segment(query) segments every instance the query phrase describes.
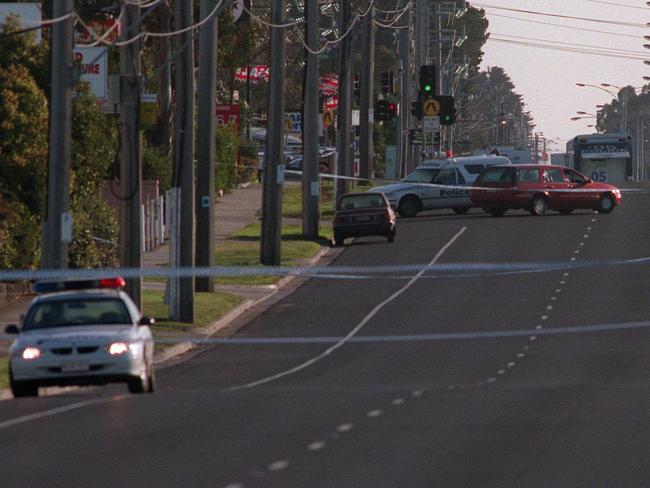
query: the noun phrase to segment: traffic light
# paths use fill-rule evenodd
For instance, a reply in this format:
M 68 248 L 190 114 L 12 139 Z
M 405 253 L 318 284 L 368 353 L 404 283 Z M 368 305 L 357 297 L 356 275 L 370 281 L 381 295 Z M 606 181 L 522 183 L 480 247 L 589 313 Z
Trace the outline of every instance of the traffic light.
M 393 74 L 392 70 L 387 72 L 383 72 L 380 74 L 382 93 L 387 94 L 394 94 L 393 85 Z
M 437 78 L 436 67 L 433 65 L 422 65 L 420 69 L 420 95 L 423 101 L 434 96 L 437 92 Z
M 355 75 L 353 83 L 353 94 L 354 98 L 358 100 L 360 96 L 360 89 L 359 76 Z
M 389 102 L 388 107 L 387 120 L 391 120 L 395 118 L 397 113 L 397 107 L 396 103 L 392 102 Z
M 385 100 L 378 100 L 374 111 L 375 115 L 375 119 L 378 121 L 382 121 L 389 120 L 389 115 L 390 105 L 389 101 Z
M 440 106 L 440 124 L 446 126 L 453 125 L 456 119 L 457 115 L 457 111 L 455 105 L 455 100 L 453 96 L 436 96 L 435 99 L 439 102 Z
M 421 120 L 423 116 L 422 106 L 422 102 L 420 100 L 416 100 L 411 102 L 411 112 L 412 116 L 413 116 L 419 120 Z

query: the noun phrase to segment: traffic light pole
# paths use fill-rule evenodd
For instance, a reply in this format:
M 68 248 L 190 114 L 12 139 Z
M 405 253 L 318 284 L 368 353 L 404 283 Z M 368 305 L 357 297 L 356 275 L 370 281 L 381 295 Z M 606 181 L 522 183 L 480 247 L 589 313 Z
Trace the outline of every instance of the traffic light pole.
M 339 80 L 337 124 L 337 175 L 347 177 L 352 176 L 351 165 L 351 94 L 351 35 L 347 35 L 339 44 Z M 348 0 L 340 3 L 341 13 L 340 32 L 344 33 L 348 31 L 351 19 L 351 10 L 352 6 Z M 348 191 L 350 185 L 349 180 L 338 178 L 336 182 L 336 194 L 337 198 Z

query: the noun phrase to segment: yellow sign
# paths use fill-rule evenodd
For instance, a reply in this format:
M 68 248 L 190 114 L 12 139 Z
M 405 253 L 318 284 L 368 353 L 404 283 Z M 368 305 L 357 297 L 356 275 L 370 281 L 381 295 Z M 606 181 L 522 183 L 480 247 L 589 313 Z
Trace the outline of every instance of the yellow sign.
M 323 115 L 323 125 L 327 127 L 332 126 L 334 122 L 334 116 L 332 111 L 330 110 L 326 110 Z
M 293 120 L 292 122 L 291 118 L 285 118 L 284 121 L 284 133 L 291 132 L 293 128 Z
M 434 99 L 427 99 L 423 104 L 423 114 L 426 116 L 437 116 L 440 110 L 440 105 L 438 101 Z

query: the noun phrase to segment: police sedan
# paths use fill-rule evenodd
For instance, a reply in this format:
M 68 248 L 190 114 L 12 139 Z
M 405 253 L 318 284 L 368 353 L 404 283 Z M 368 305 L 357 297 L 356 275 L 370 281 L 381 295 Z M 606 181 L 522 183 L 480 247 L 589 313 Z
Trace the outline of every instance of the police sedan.
M 153 360 L 154 347 L 151 327 L 153 319 L 142 316 L 136 305 L 122 289 L 126 282 L 121 278 L 92 281 L 69 281 L 54 283 L 36 283 L 34 290 L 42 293 L 32 301 L 24 317 L 20 328 L 16 325 L 8 325 L 4 332 L 18 335 L 10 350 L 9 378 L 13 397 L 36 396 L 40 386 L 93 385 L 121 382 L 126 383 L 131 393 L 153 392 L 155 382 Z

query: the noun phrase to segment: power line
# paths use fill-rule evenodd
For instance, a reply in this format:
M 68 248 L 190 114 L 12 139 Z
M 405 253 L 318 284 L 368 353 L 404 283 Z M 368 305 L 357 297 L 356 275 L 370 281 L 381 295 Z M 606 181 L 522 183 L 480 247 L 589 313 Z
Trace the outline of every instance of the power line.
M 529 41 L 536 41 L 563 45 L 567 47 L 572 47 L 596 49 L 606 51 L 610 51 L 613 53 L 635 54 L 644 56 L 643 60 L 648 57 L 644 51 L 636 51 L 625 49 L 611 48 L 599 46 L 598 45 L 586 44 L 573 43 L 536 38 L 527 37 L 493 33 L 492 35 L 509 38 L 526 40 Z
M 500 14 L 491 13 L 490 16 L 495 17 L 505 18 L 530 23 L 564 28 L 573 30 L 596 33 L 599 33 L 617 36 L 629 38 L 640 39 L 639 35 L 626 34 L 608 31 L 593 29 L 584 28 L 542 21 Z
M 577 48 L 545 45 L 537 43 L 520 41 L 505 39 L 499 39 L 490 37 L 487 41 L 490 42 L 496 42 L 537 48 L 557 51 L 599 56 L 612 58 L 636 60 L 642 61 L 648 58 L 646 57 L 641 57 L 623 54 L 618 54 L 610 51 L 600 50 L 594 50 L 583 48 Z
M 601 23 L 603 24 L 616 25 L 646 29 L 647 28 L 645 23 L 638 23 L 618 21 L 611 21 L 602 19 L 598 19 L 557 14 L 543 12 L 512 8 L 488 5 L 479 3 L 474 3 L 473 5 L 483 8 L 523 13 L 550 17 L 584 21 L 585 22 Z
M 585 0 L 592 3 L 597 3 L 619 7 L 638 9 L 648 11 L 650 11 L 647 7 L 638 6 L 634 5 L 617 3 L 609 1 L 599 0 Z

